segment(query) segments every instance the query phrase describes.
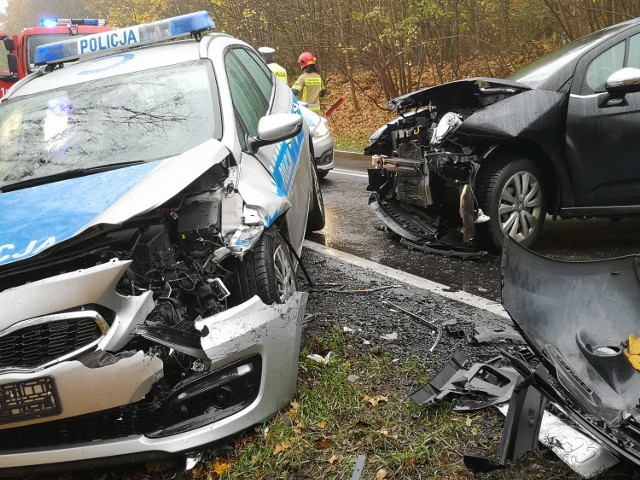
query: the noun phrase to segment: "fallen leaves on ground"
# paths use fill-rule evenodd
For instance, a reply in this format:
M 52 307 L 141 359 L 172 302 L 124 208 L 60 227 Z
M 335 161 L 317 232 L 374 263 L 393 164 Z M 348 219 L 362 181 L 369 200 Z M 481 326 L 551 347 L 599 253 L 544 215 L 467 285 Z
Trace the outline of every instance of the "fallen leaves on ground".
M 285 442 L 278 443 L 275 447 L 273 452 L 273 456 L 275 456 L 287 451 L 291 450 L 291 444 L 287 441 L 283 441 Z
M 383 480 L 387 478 L 388 476 L 388 472 L 386 469 L 382 468 L 376 472 L 376 480 Z
M 330 440 L 329 440 L 325 438 L 322 438 L 315 442 L 315 448 L 321 450 L 326 450 L 330 448 L 331 444 Z
M 364 401 L 369 403 L 374 407 L 379 405 L 379 403 L 384 402 L 388 402 L 389 398 L 386 396 L 379 395 L 377 396 L 373 396 L 365 395 L 364 397 Z
M 229 468 L 230 464 L 229 462 L 223 459 L 217 457 L 213 459 L 212 468 L 215 473 L 220 476 L 225 473 L 225 471 Z

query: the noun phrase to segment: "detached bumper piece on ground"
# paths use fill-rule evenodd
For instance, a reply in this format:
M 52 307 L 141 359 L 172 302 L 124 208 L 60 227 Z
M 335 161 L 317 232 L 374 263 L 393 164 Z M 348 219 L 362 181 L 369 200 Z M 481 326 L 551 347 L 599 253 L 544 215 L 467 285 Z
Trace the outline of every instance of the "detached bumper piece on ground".
M 504 467 L 507 462 L 536 447 L 539 437 L 578 474 L 588 478 L 622 461 L 634 468 L 640 467 L 640 372 L 633 367 L 633 339 L 640 331 L 638 316 L 640 309 L 640 261 L 637 255 L 602 261 L 573 263 L 550 260 L 532 253 L 512 240 L 507 240 L 503 254 L 503 304 L 540 366 L 534 369 L 523 356 L 504 351 L 503 355 L 514 368 L 496 368 L 483 364 L 467 367 L 464 355 L 458 353 L 430 383 L 413 394 L 412 399 L 420 405 L 433 403 L 455 393 L 464 397 L 458 411 L 497 404 L 510 399 L 499 459 L 491 459 L 466 455 L 465 464 L 473 470 L 484 471 Z M 551 402 L 578 431 L 574 430 L 544 410 L 546 401 Z
M 602 261 L 568 263 L 543 258 L 510 241 L 505 244 L 503 267 L 503 305 L 528 343 L 556 381 L 557 389 L 536 376 L 532 383 L 562 409 L 580 427 L 607 449 L 623 460 L 636 466 L 640 466 L 640 372 L 634 369 L 626 354 L 629 336 L 639 335 L 640 327 L 638 316 L 640 309 L 640 262 L 637 255 Z

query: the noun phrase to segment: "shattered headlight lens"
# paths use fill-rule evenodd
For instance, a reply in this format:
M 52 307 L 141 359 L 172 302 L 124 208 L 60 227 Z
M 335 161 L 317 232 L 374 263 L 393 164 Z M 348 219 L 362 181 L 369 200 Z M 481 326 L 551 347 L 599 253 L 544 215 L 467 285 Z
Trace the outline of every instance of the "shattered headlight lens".
M 248 250 L 252 248 L 260 238 L 264 230 L 264 224 L 259 224 L 257 225 L 243 225 L 239 227 L 233 235 L 229 243 L 228 248 L 233 252 L 244 254 Z
M 325 136 L 329 134 L 329 128 L 327 120 L 323 118 L 321 118 L 318 124 L 314 130 L 312 135 L 316 138 L 320 138 Z
M 440 120 L 433 133 L 431 140 L 431 145 L 439 145 L 464 122 L 460 114 L 452 112 L 447 112 Z

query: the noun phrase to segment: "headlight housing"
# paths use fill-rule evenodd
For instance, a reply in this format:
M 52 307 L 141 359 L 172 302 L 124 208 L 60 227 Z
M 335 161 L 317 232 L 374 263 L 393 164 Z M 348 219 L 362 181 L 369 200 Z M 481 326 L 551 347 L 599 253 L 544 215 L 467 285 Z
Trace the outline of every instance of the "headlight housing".
M 440 120 L 433 133 L 431 140 L 431 145 L 439 145 L 464 122 L 460 114 L 452 112 L 447 112 Z
M 315 138 L 320 138 L 325 136 L 329 134 L 329 130 L 328 121 L 324 118 L 320 118 L 320 120 L 318 124 L 315 128 L 313 132 L 314 139 Z

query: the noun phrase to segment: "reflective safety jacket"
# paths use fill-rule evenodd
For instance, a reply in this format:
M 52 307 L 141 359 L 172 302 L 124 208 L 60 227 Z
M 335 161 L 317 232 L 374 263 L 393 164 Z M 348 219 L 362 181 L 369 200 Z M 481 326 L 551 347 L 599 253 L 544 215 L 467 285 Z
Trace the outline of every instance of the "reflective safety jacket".
M 268 66 L 279 80 L 283 81 L 286 84 L 288 84 L 288 77 L 286 69 L 275 62 L 271 62 L 267 63 Z
M 324 85 L 321 77 L 317 72 L 309 73 L 306 72 L 300 75 L 292 87 L 291 87 L 296 95 L 298 100 L 308 104 L 308 108 L 316 113 L 320 113 L 320 98 L 324 93 Z

